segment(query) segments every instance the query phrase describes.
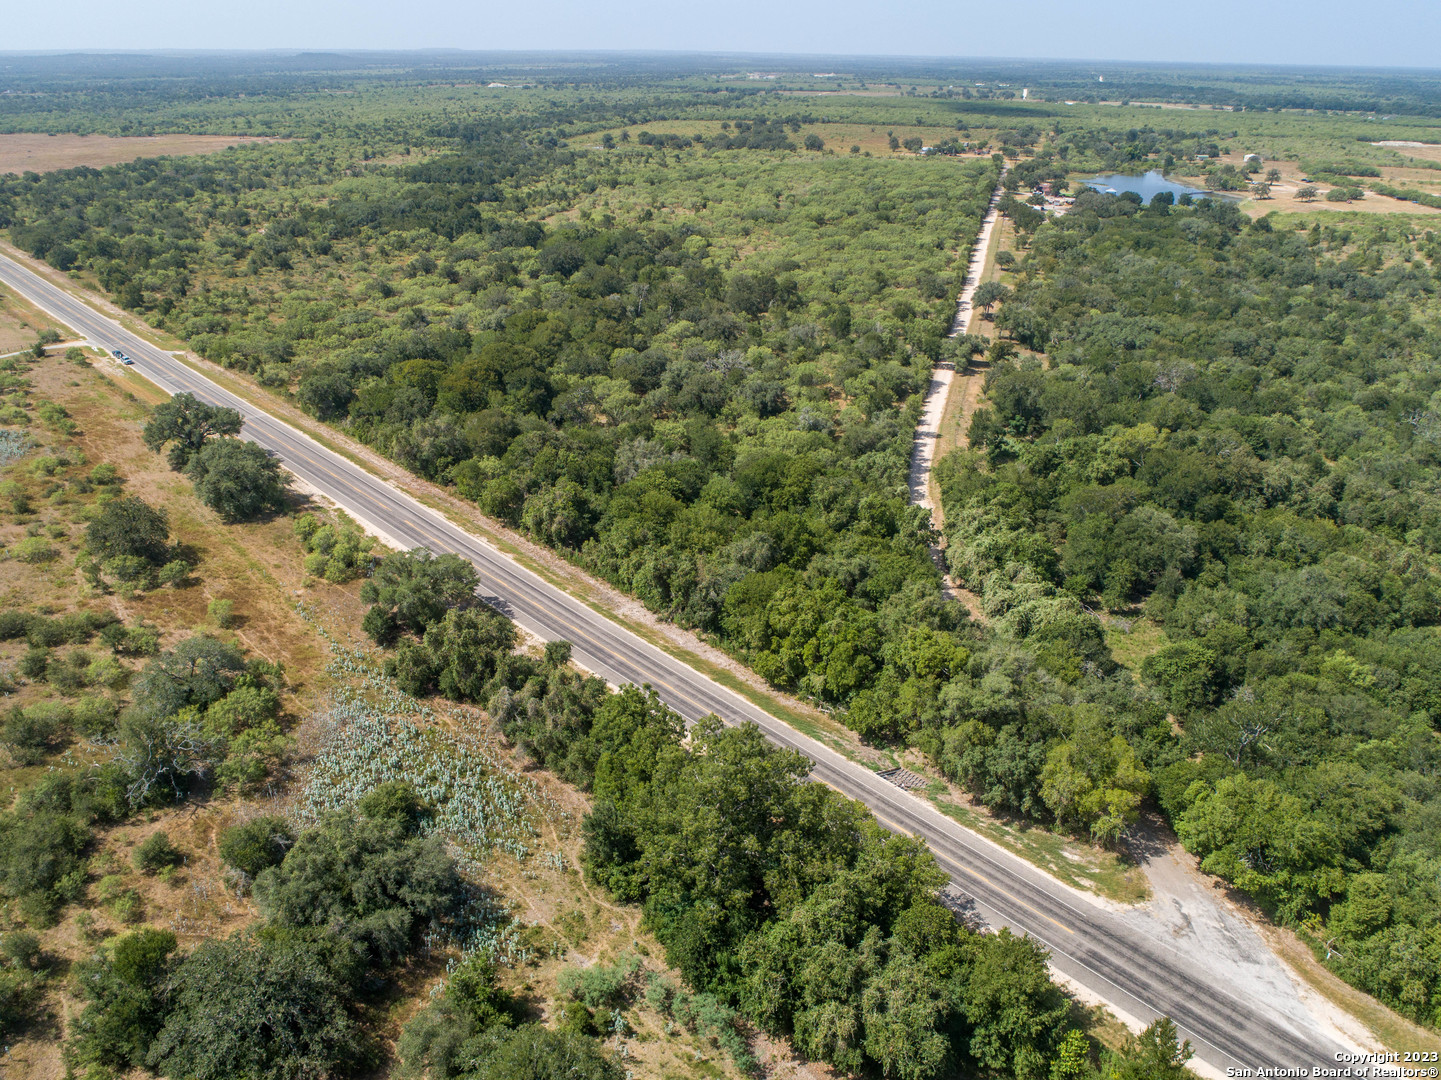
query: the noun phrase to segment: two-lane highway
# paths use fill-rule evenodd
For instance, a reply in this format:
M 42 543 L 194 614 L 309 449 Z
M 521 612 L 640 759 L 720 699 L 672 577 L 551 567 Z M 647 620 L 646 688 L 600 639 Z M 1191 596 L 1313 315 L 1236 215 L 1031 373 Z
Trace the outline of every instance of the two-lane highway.
M 540 638 L 569 640 L 578 663 L 615 684 L 652 684 L 669 705 L 692 721 L 713 713 L 732 723 L 754 721 L 774 743 L 800 751 L 815 763 L 813 777 L 866 804 L 887 827 L 923 837 L 959 892 L 970 898 L 988 923 L 1030 934 L 1050 948 L 1055 968 L 1127 1014 L 1145 1020 L 1169 1014 L 1196 1047 L 1198 1057 L 1215 1068 L 1268 1066 L 1307 1067 L 1332 1063 L 1339 1047 L 1317 1031 L 1304 1029 L 1177 954 L 1164 940 L 1141 932 L 1027 864 L 969 832 L 931 806 L 804 735 L 553 586 L 391 484 L 232 393 L 11 258 L 0 256 L 0 281 L 107 351 L 118 348 L 135 360 L 132 369 L 170 393 L 189 392 L 206 401 L 239 409 L 246 419 L 243 435 L 276 454 L 296 477 L 398 546 L 461 554 L 476 566 L 485 598 Z

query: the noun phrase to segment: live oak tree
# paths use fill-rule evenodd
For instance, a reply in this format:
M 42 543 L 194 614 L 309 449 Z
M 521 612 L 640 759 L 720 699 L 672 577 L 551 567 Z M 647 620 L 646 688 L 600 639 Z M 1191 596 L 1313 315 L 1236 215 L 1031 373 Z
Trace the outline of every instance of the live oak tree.
M 221 834 L 218 846 L 219 855 L 226 864 L 253 879 L 263 871 L 282 862 L 286 853 L 296 840 L 293 826 L 283 818 L 269 815 L 264 815 L 229 827 Z
M 212 437 L 239 435 L 243 419 L 237 410 L 206 404 L 190 393 L 180 393 L 155 408 L 143 431 L 144 444 L 156 453 L 169 444 L 168 459 L 172 471 L 184 471 Z
M 973 303 L 988 314 L 996 304 L 1002 302 L 1011 294 L 1011 290 L 1005 285 L 998 281 L 987 281 L 980 284 L 973 295 Z
M 213 638 L 197 635 L 186 639 L 150 660 L 135 681 L 132 696 L 132 708 L 135 713 L 157 717 L 171 716 L 188 707 L 204 708 L 225 697 L 237 684 L 248 668 L 245 657 L 236 646 Z
M 91 554 L 103 561 L 121 557 L 138 558 L 155 567 L 166 564 L 170 553 L 168 516 L 164 510 L 153 508 L 137 497 L 126 497 L 107 502 L 86 529 L 86 547 Z
M 333 1075 L 346 1070 L 360 1058 L 360 1037 L 350 1008 L 352 979 L 343 950 L 307 934 L 237 933 L 228 938 L 206 940 L 184 959 L 169 981 L 166 1020 L 147 1051 L 146 1063 L 163 1075 L 208 1080 L 227 1080 L 239 1076 L 276 1080 L 305 1075 Z
M 419 642 L 407 641 L 401 644 L 393 661 L 387 662 L 387 670 L 392 671 L 404 690 L 422 697 L 435 689 L 444 696 L 457 700 L 482 700 L 497 667 L 497 659 L 513 647 L 515 640 L 514 624 L 498 613 L 485 608 L 464 609 L 452 608 L 437 622 L 430 625 Z
M 453 553 L 434 557 L 427 549 L 419 548 L 408 552 L 393 553 L 384 559 L 362 586 L 361 599 L 372 606 L 366 616 L 364 628 L 377 642 L 388 643 L 402 630 L 422 634 L 453 608 L 467 608 L 479 602 L 476 593 L 478 580 L 474 566 Z
M 193 481 L 196 493 L 203 502 L 229 522 L 245 521 L 284 506 L 285 486 L 279 462 L 261 447 L 251 442 L 226 438 L 208 441 L 190 460 L 185 472 Z
M 150 1049 L 165 1020 L 166 983 L 175 966 L 176 937 L 172 932 L 146 928 L 115 939 L 94 957 L 78 965 L 75 983 L 78 995 L 86 1005 L 74 1022 L 74 1030 L 64 1049 L 68 1065 L 101 1070 L 128 1070 L 144 1066 Z
M 301 834 L 286 852 L 283 861 L 258 873 L 252 890 L 260 910 L 276 927 L 321 928 L 374 965 L 385 966 L 403 957 L 425 929 L 437 929 L 462 901 L 461 882 L 439 836 L 417 836 L 414 822 L 387 817 L 343 815 Z

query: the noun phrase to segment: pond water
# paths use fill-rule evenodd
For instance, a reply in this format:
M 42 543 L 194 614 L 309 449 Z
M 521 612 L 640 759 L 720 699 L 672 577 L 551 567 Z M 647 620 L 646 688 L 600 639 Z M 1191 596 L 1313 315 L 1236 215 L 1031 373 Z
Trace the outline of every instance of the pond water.
M 1184 193 L 1198 198 L 1211 194 L 1203 190 L 1166 178 L 1162 172 L 1155 170 L 1140 175 L 1114 174 L 1097 176 L 1084 181 L 1091 189 L 1116 195 L 1122 192 L 1134 192 L 1140 196 L 1144 204 L 1148 204 L 1155 195 L 1164 192 L 1171 192 L 1178 200 Z

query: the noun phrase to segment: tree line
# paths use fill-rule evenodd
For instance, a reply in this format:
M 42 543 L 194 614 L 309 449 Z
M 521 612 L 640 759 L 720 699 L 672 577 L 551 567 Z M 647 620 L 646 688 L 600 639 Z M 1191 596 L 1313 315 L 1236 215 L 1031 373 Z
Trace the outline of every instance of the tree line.
M 1441 1020 L 1441 954 L 1436 949 L 1438 689 L 1436 627 L 1441 618 L 1434 371 L 1437 276 L 1412 225 L 1377 221 L 1330 224 L 1245 219 L 1231 204 L 1206 200 L 1189 209 L 1083 192 L 1072 213 L 1039 229 L 997 322 L 1026 353 L 987 375 L 987 407 L 974 414 L 969 450 L 940 463 L 952 573 L 981 594 L 994 632 L 911 733 L 950 774 L 975 786 L 992 805 L 1098 831 L 1150 793 L 1203 864 L 1328 945 L 1332 967 L 1393 1007 L 1429 1025 Z M 1142 616 L 1165 631 L 1133 681 L 1107 648 L 1107 627 Z

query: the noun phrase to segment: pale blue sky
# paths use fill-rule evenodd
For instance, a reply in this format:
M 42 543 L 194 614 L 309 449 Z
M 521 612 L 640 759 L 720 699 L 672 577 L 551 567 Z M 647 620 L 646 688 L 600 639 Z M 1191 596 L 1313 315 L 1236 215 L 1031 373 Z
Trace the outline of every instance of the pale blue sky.
M 994 4 L 971 0 L 921 0 L 884 4 L 854 0 L 730 0 L 724 3 L 582 0 L 234 0 L 11 0 L 0 28 L 0 49 L 300 48 L 622 49 L 955 56 L 987 56 L 1425 67 L 1441 66 L 1441 3 L 1436 0 L 1214 0 L 1189 6 L 1152 0 L 1034 0 Z

